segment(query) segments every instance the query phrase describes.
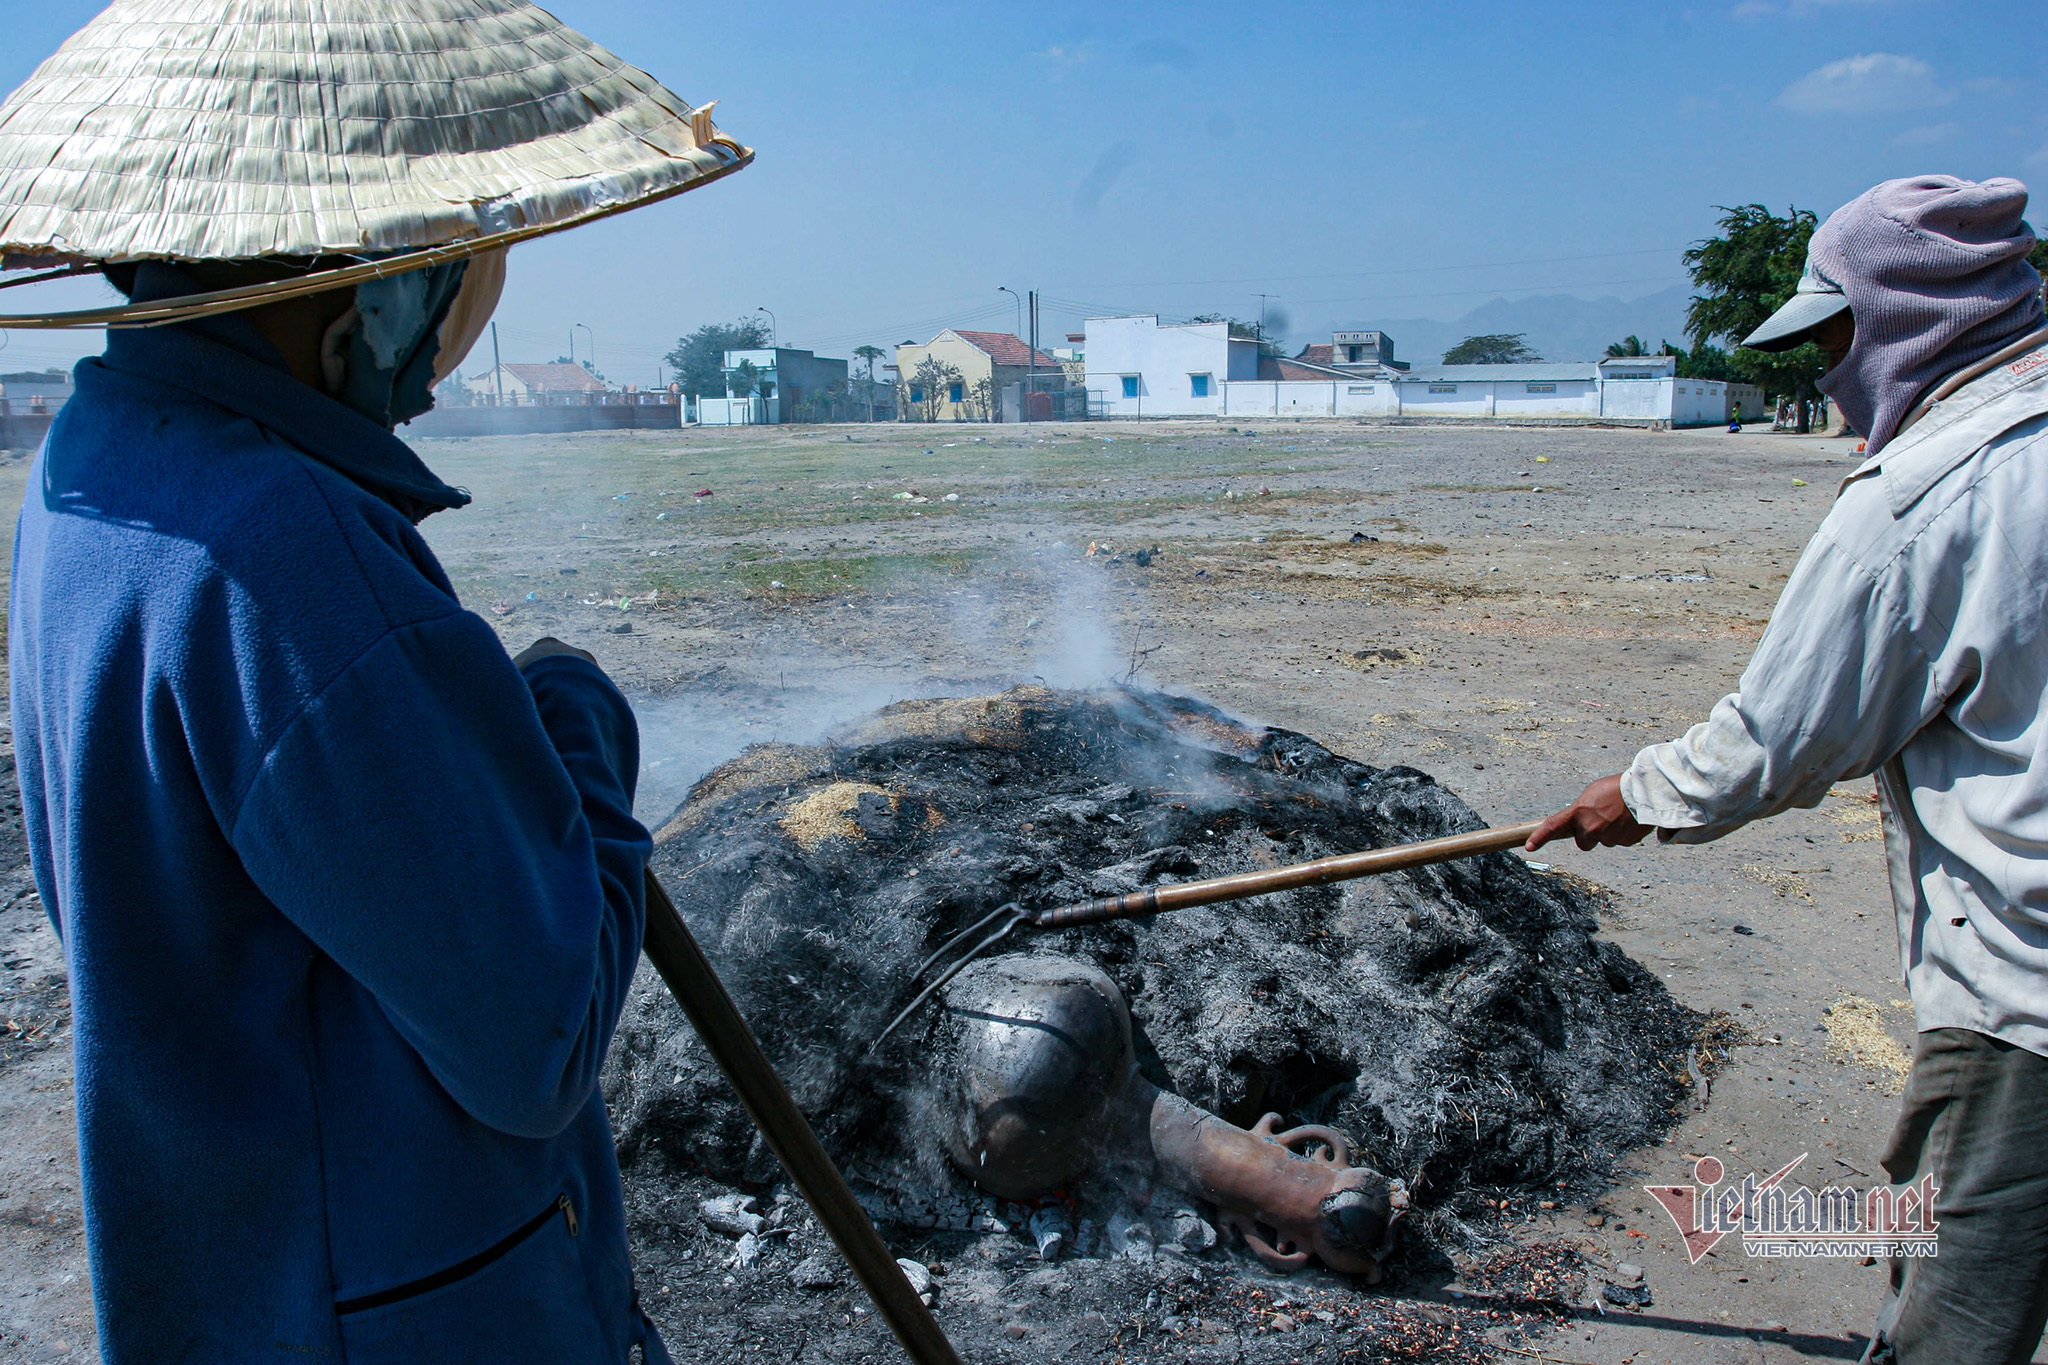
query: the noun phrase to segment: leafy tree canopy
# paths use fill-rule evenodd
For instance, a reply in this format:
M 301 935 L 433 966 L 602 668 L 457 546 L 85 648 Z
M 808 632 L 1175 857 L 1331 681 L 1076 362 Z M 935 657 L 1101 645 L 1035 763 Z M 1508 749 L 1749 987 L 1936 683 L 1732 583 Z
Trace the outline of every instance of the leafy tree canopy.
M 1771 353 L 1740 348 L 1740 342 L 1792 296 L 1804 268 L 1807 245 L 1819 221 L 1813 212 L 1792 207 L 1781 218 L 1759 203 L 1721 209 L 1721 235 L 1696 243 L 1683 257 L 1698 292 L 1690 303 L 1687 322 L 1694 353 L 1718 341 L 1732 348 L 1727 360 L 1735 377 L 1761 385 L 1770 394 L 1810 398 L 1814 382 L 1827 368 L 1826 354 L 1810 343 L 1783 352 Z
M 726 351 L 757 348 L 767 345 L 770 336 L 767 324 L 758 318 L 742 318 L 734 322 L 705 324 L 678 341 L 678 346 L 664 357 L 682 391 L 692 396 L 723 396 L 726 392 L 722 358 Z
M 1462 364 L 1503 364 L 1537 361 L 1541 359 L 1526 343 L 1526 334 L 1488 334 L 1469 336 L 1442 355 L 1442 363 L 1449 365 Z
M 1673 346 L 1667 341 L 1660 348 L 1658 354 L 1676 357 L 1676 377 L 1718 381 L 1740 381 L 1742 377 L 1737 373 L 1728 352 L 1714 345 L 1696 346 L 1690 351 Z
M 1604 353 L 1609 357 L 1625 358 L 1646 356 L 1650 354 L 1644 343 L 1638 336 L 1631 334 L 1622 341 L 1608 344 Z

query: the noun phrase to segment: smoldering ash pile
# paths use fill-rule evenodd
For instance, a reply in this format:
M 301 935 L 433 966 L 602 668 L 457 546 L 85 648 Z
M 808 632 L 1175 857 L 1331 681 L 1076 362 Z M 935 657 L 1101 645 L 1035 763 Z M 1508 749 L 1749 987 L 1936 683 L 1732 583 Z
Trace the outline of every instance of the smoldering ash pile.
M 1028 685 L 994 695 L 900 702 L 825 745 L 758 745 L 706 776 L 659 834 L 654 865 L 820 1135 L 885 1228 L 1015 1235 L 1023 1252 L 1053 1257 L 1240 1247 L 1279 1271 L 1311 1262 L 1374 1279 L 1403 1232 L 1472 1187 L 1554 1188 L 1600 1175 L 1617 1154 L 1660 1133 L 1683 1095 L 1686 1048 L 1703 1023 L 1643 968 L 1595 935 L 1594 905 L 1584 885 L 1500 853 L 1354 882 L 1058 932 L 1020 934 L 964 973 L 877 1049 L 875 1039 L 917 991 L 919 963 L 944 939 L 1009 901 L 1029 909 L 1470 831 L 1483 822 L 1424 772 L 1353 763 L 1300 734 L 1248 725 L 1202 703 L 1140 690 L 1063 691 Z M 706 1177 L 742 1193 L 772 1184 L 776 1165 L 673 1003 L 645 972 L 613 1050 L 606 1086 L 633 1189 L 702 1188 Z

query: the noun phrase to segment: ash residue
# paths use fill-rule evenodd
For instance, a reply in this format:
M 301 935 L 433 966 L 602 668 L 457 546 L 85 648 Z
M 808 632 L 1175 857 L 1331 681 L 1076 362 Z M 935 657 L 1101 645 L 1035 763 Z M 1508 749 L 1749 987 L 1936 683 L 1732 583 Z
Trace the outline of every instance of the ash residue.
M 1368 769 L 1292 732 L 1250 729 L 1200 704 L 1156 694 L 1020 688 L 994 697 L 900 703 L 831 746 L 759 746 L 707 776 L 663 832 L 655 866 L 827 1145 L 846 1166 L 886 1176 L 909 1199 L 967 1189 L 921 1144 L 905 1081 L 935 1064 L 936 1010 L 903 1029 L 875 1056 L 867 1046 L 912 991 L 915 966 L 947 934 L 1010 899 L 1035 908 L 1138 887 L 1161 877 L 1213 876 L 1481 827 L 1459 798 L 1414 769 Z M 1613 945 L 1596 941 L 1592 900 L 1569 882 L 1497 854 L 1397 875 L 1031 939 L 1020 945 L 1095 959 L 1128 996 L 1148 1078 L 1243 1125 L 1268 1110 L 1346 1130 L 1366 1162 L 1408 1181 L 1425 1207 L 1469 1187 L 1574 1184 L 1659 1131 L 1683 1089 L 1685 1046 L 1701 1021 Z M 645 1168 L 757 1186 L 774 1178 L 774 1164 L 650 969 L 622 1026 L 606 1083 L 623 1153 Z

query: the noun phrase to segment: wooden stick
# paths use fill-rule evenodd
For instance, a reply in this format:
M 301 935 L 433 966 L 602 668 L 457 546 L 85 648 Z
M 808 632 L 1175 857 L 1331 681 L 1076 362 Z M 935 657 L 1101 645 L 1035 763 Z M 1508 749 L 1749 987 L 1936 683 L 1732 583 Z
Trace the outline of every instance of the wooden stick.
M 961 1365 L 960 1358 L 914 1289 L 812 1130 L 650 866 L 645 877 L 647 913 L 643 947 L 747 1111 L 915 1365 Z
M 1028 922 L 1035 928 L 1054 929 L 1148 915 L 1164 911 L 1242 899 L 1295 888 L 1325 884 L 1505 850 L 1524 844 L 1542 822 L 1533 821 L 1518 825 L 1494 828 L 1401 846 L 1335 856 L 1264 871 L 1158 886 L 1114 897 L 1068 905 L 1032 915 Z

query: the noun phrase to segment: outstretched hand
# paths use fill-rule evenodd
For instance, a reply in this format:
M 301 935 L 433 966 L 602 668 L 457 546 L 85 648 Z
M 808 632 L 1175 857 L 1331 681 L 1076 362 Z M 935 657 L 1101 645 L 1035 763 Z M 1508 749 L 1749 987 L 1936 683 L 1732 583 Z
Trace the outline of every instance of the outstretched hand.
M 1551 841 L 1569 834 L 1583 851 L 1599 846 L 1631 846 L 1642 841 L 1655 827 L 1637 822 L 1622 796 L 1619 774 L 1597 780 L 1588 786 L 1572 804 L 1545 820 L 1523 846 L 1528 851 L 1536 851 Z

